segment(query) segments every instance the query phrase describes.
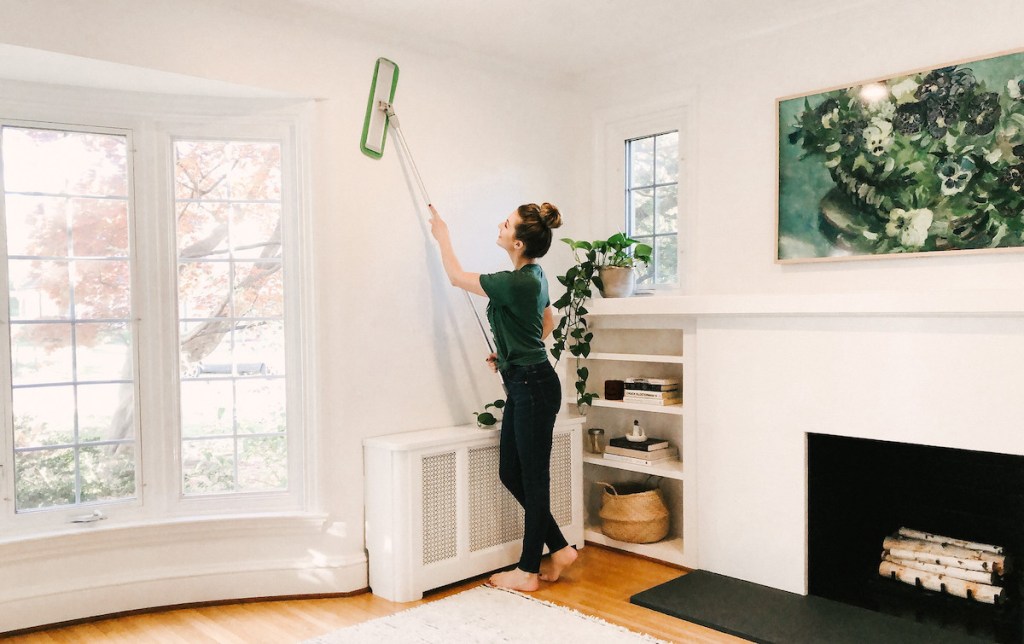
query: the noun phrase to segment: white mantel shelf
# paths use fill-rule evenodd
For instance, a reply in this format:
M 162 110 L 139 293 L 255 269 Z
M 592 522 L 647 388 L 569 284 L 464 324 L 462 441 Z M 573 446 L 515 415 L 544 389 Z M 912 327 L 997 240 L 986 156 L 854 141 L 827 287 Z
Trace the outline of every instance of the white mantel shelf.
M 644 295 L 627 298 L 594 298 L 586 304 L 591 315 L 644 315 L 728 317 L 882 316 L 933 317 L 1024 317 L 1024 289 L 903 293 L 881 292 L 838 294 L 808 294 Z

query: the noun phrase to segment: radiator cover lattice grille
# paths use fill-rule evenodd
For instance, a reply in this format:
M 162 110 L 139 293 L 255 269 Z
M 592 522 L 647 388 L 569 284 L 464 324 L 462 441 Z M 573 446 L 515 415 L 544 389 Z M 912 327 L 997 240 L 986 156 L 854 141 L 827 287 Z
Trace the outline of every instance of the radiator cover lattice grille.
M 498 475 L 499 450 L 497 446 L 469 449 L 469 491 L 470 551 L 474 552 L 522 539 L 524 513 L 518 502 L 503 486 Z M 559 526 L 568 526 L 572 520 L 572 494 L 571 439 L 569 435 L 562 434 L 554 437 L 551 458 L 551 512 Z
M 457 460 L 455 451 L 423 457 L 422 461 L 423 565 L 457 557 Z

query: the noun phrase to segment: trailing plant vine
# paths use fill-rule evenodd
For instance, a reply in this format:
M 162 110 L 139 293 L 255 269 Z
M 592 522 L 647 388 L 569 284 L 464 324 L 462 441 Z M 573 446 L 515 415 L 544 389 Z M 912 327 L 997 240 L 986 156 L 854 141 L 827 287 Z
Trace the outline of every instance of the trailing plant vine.
M 601 268 L 607 266 L 630 268 L 650 264 L 652 249 L 649 245 L 640 243 L 619 232 L 604 240 L 591 242 L 562 239 L 572 250 L 576 262 L 558 280 L 567 290 L 553 305 L 564 313 L 559 323 L 553 331 L 553 345 L 550 352 L 557 362 L 566 350 L 575 357 L 577 405 L 582 409 L 599 396 L 596 392 L 587 392 L 588 370 L 580 361 L 590 355 L 593 334 L 588 328 L 586 302 L 592 295 L 592 286 L 603 289 L 600 273 Z

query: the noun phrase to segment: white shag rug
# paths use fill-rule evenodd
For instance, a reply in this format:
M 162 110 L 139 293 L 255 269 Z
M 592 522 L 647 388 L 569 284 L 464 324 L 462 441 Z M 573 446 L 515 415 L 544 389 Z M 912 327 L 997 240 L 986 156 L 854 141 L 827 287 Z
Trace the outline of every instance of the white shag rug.
M 515 592 L 484 586 L 480 586 L 451 596 L 391 615 L 342 629 L 308 640 L 304 644 L 372 643 L 377 644 L 532 643 L 591 642 L 605 644 L 667 643 L 647 635 L 637 633 L 588 615 Z

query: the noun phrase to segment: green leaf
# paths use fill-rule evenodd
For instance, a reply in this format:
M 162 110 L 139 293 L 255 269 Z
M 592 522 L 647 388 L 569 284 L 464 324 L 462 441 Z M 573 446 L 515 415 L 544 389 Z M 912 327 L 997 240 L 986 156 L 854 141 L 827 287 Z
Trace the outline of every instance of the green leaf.
M 577 369 L 577 374 L 580 379 L 584 381 L 588 379 L 589 375 L 589 369 L 585 367 L 580 367 L 582 368 Z
M 489 426 L 493 425 L 497 423 L 497 418 L 493 415 L 487 412 L 481 413 L 474 413 L 476 416 L 477 423 L 484 426 Z

